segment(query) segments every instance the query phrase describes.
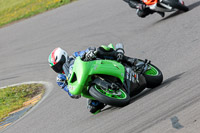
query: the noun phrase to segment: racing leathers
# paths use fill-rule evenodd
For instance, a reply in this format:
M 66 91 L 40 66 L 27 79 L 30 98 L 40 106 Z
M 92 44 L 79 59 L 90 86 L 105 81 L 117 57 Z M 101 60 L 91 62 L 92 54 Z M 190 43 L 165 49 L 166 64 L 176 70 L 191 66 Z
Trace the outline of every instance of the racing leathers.
M 77 57 L 81 57 L 82 60 L 87 61 L 93 60 L 97 58 L 106 59 L 115 60 L 123 62 L 125 62 L 130 65 L 134 65 L 136 59 L 128 57 L 124 55 L 123 56 L 124 52 L 122 48 L 117 48 L 119 49 L 115 50 L 106 46 L 102 46 L 98 48 L 93 48 L 91 47 L 84 51 L 80 51 L 73 53 L 72 57 L 71 55 L 68 62 L 69 70 L 68 68 L 69 72 L 70 73 L 73 67 L 74 62 L 76 58 Z M 67 82 L 66 82 L 68 77 L 67 77 L 63 74 L 58 74 L 57 79 L 57 84 L 68 93 L 71 98 L 77 99 L 81 97 L 80 95 L 72 95 L 69 91 L 67 84 Z M 88 99 L 87 107 L 90 111 L 90 112 L 94 114 L 98 112 L 105 107 L 105 104 L 102 103 L 96 100 L 94 100 Z M 70 75 L 69 73 L 68 75 Z
M 128 3 L 131 8 L 135 8 L 136 10 L 137 15 L 142 18 L 146 17 L 147 15 L 155 13 L 156 11 L 151 10 L 151 9 L 144 4 L 142 0 L 123 0 Z M 163 17 L 165 16 L 164 12 L 156 12 L 159 14 Z

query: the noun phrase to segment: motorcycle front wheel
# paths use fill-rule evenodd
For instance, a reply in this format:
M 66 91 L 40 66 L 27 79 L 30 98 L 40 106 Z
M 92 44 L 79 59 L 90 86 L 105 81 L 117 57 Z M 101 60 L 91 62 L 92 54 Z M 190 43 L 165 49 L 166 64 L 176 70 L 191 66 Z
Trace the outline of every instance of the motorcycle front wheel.
M 150 69 L 148 70 L 143 74 L 146 80 L 147 84 L 147 88 L 154 88 L 158 86 L 162 83 L 163 79 L 163 75 L 161 71 L 155 66 L 151 64 L 149 64 Z
M 107 89 L 101 87 L 101 86 L 95 84 L 91 86 L 89 90 L 90 95 L 94 97 L 95 99 L 108 105 L 114 106 L 117 107 L 122 107 L 127 105 L 127 103 L 128 105 L 130 101 L 130 97 L 123 89 L 119 89 L 116 91 L 115 89 L 115 91 L 111 89 L 107 88 Z

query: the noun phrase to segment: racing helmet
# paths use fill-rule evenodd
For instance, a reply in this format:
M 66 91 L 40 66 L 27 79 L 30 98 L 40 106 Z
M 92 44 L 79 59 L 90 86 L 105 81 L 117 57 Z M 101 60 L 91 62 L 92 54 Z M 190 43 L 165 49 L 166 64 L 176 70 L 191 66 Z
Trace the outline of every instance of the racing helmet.
M 49 61 L 49 64 L 53 70 L 57 73 L 65 73 L 65 70 L 63 70 L 64 68 L 64 64 L 67 65 L 68 63 L 69 57 L 66 51 L 62 49 L 59 47 L 57 48 L 56 48 L 50 53 L 48 61 Z

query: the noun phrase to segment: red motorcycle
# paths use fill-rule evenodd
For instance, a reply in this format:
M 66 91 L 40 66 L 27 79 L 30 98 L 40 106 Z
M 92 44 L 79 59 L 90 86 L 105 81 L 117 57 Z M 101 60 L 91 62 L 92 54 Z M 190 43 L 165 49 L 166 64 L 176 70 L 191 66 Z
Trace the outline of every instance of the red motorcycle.
M 148 7 L 152 10 L 160 12 L 169 12 L 178 10 L 185 11 L 185 12 L 189 10 L 190 9 L 186 6 L 185 5 L 183 0 L 142 0 L 146 5 Z

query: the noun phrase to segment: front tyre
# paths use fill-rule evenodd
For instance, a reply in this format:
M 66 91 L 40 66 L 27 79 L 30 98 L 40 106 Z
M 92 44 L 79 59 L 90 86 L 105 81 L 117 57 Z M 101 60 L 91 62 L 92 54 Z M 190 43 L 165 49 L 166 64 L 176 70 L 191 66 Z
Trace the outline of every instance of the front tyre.
M 130 96 L 122 89 L 118 89 L 117 91 L 113 91 L 113 90 L 108 88 L 106 89 L 105 89 L 98 85 L 95 84 L 91 86 L 89 90 L 90 95 L 94 97 L 97 100 L 106 104 L 117 107 L 122 107 L 127 105 L 128 103 L 129 105 L 130 100 Z
M 148 70 L 143 74 L 146 80 L 147 84 L 147 88 L 154 88 L 158 86 L 162 83 L 163 79 L 163 75 L 161 71 L 155 66 L 151 64 L 149 64 L 149 68 L 151 69 Z
M 189 8 L 183 4 L 182 5 L 179 1 L 173 0 L 163 0 L 162 2 L 169 5 L 174 8 L 181 10 L 181 11 L 185 11 L 185 12 L 189 10 Z

